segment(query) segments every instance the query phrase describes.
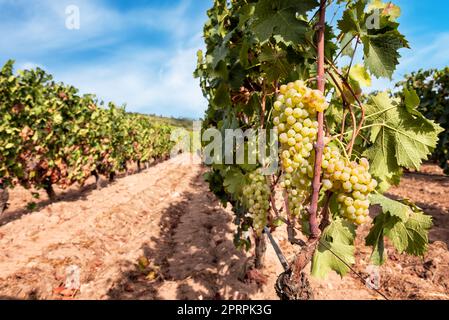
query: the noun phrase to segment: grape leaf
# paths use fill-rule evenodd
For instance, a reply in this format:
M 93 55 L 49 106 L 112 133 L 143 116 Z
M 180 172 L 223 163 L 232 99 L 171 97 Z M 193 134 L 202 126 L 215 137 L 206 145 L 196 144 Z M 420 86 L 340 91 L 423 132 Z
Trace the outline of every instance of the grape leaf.
M 350 78 L 358 82 L 361 86 L 366 87 L 370 87 L 371 85 L 371 78 L 367 71 L 366 70 L 363 65 L 359 64 L 355 64 L 350 70 L 349 74 Z
M 323 232 L 317 249 L 312 260 L 312 275 L 319 278 L 325 278 L 329 271 L 334 270 L 340 275 L 343 276 L 350 270 L 345 264 L 351 265 L 351 264 L 355 263 L 354 252 L 355 229 L 354 225 L 337 217 Z M 340 259 L 346 262 L 346 264 L 342 262 Z
M 225 105 L 227 106 L 231 104 L 231 99 L 229 91 L 229 87 L 226 83 L 222 82 L 218 87 L 216 91 L 215 96 L 213 101 L 214 103 L 217 107 Z
M 416 108 L 419 106 L 420 102 L 419 96 L 417 95 L 416 91 L 412 89 L 410 90 L 409 90 L 406 88 L 405 87 L 403 91 L 405 99 L 404 101 L 408 111 L 411 113 L 415 114 L 416 115 L 421 113 L 417 112 L 416 113 Z
M 419 106 L 421 101 L 418 95 L 414 89 L 410 89 L 404 88 L 402 93 L 404 97 L 404 102 L 408 112 L 413 115 L 417 117 L 430 124 L 434 123 L 433 122 L 433 121 L 425 117 L 418 109 Z
M 309 26 L 307 22 L 297 18 L 297 15 L 306 15 L 307 12 L 318 6 L 318 1 L 314 0 L 305 0 L 301 1 L 293 0 L 260 0 L 256 5 L 254 14 L 256 18 L 252 25 L 253 30 L 261 42 L 268 40 L 272 35 L 277 34 L 282 36 L 285 41 L 291 41 L 295 43 L 304 43 L 306 34 L 309 29 Z
M 409 206 L 397 201 L 391 199 L 383 195 L 379 194 L 374 194 L 370 196 L 370 204 L 376 204 L 380 205 L 385 212 L 390 212 L 391 216 L 396 216 L 404 222 L 408 220 L 410 215 L 412 211 Z
M 219 62 L 223 61 L 227 57 L 228 53 L 229 50 L 227 46 L 233 34 L 233 32 L 229 32 L 223 39 L 220 45 L 216 47 L 213 53 L 212 67 L 215 69 L 218 66 Z
M 405 252 L 412 255 L 420 256 L 424 254 L 427 248 L 428 240 L 428 232 L 432 225 L 432 218 L 424 213 L 418 207 L 411 205 L 405 200 L 400 201 L 395 201 L 382 196 L 376 198 L 372 196 L 370 200 L 381 205 L 382 209 L 382 213 L 375 218 L 373 227 L 365 240 L 367 245 L 373 246 L 373 252 L 371 258 L 373 262 L 380 265 L 385 261 L 384 253 L 383 240 L 384 236 L 388 238 L 399 253 Z
M 281 77 L 286 77 L 291 70 L 290 65 L 287 60 L 285 51 L 280 51 L 275 49 L 270 46 L 263 46 L 259 58 L 262 63 L 262 69 L 266 74 L 266 76 L 269 81 L 273 81 Z
M 403 36 L 398 31 L 393 31 L 382 34 L 361 36 L 361 39 L 364 45 L 364 57 L 367 67 L 374 76 L 379 77 L 391 78 L 399 62 L 400 55 L 398 51 L 400 49 L 408 46 L 405 41 Z
M 231 168 L 224 173 L 224 178 L 223 185 L 226 191 L 232 194 L 236 195 L 240 194 L 243 185 L 245 185 L 241 182 L 244 181 L 244 176 L 241 171 L 237 168 Z
M 365 244 L 368 246 L 373 246 L 373 250 L 371 256 L 371 261 L 376 265 L 381 265 L 385 262 L 386 258 L 385 246 L 384 239 L 384 229 L 386 214 L 382 213 L 375 217 L 373 223 L 373 227 L 371 228 L 369 233 L 365 239 Z
M 351 57 L 354 53 L 354 49 L 352 45 L 353 40 L 353 36 L 349 33 L 346 33 L 342 38 L 340 42 L 340 46 L 342 51 L 342 55 L 345 56 Z
M 420 256 L 424 254 L 427 248 L 428 240 L 428 231 L 432 225 L 432 217 L 425 215 L 421 212 L 412 212 L 407 222 L 398 221 L 391 227 L 387 226 L 385 234 L 392 242 L 393 244 L 400 253 L 404 252 L 418 256 Z
M 389 14 L 391 8 L 391 14 L 395 14 L 393 8 L 385 6 L 379 17 L 373 10 L 378 9 L 372 6 L 365 10 L 367 1 L 360 0 L 347 7 L 338 23 L 338 26 L 341 32 L 346 37 L 358 37 L 362 42 L 364 49 L 364 60 L 367 68 L 373 76 L 380 77 L 391 78 L 399 62 L 400 55 L 398 49 L 405 48 L 410 48 L 405 38 L 398 30 L 399 24 L 394 21 Z M 373 17 L 378 17 L 372 21 Z
M 394 175 L 400 172 L 400 167 L 405 167 L 411 169 L 419 169 L 423 160 L 427 158 L 436 145 L 438 140 L 438 134 L 442 131 L 441 127 L 433 122 L 426 121 L 409 113 L 407 109 L 397 100 L 392 100 L 387 93 L 383 92 L 371 98 L 370 102 L 366 106 L 367 123 L 372 127 L 370 137 L 372 145 L 364 154 L 371 160 L 371 171 L 374 175 L 382 180 L 391 180 Z
M 251 43 L 245 38 L 242 42 L 241 47 L 239 54 L 239 59 L 242 65 L 242 66 L 247 67 L 249 66 L 248 53 L 249 52 Z
M 338 27 L 342 33 L 347 34 L 353 34 L 351 35 L 361 34 L 363 29 L 358 21 L 364 21 L 363 14 L 365 5 L 362 1 L 358 1 L 354 6 L 350 6 L 343 12 L 342 17 L 338 22 Z
M 239 12 L 239 21 L 238 28 L 242 28 L 246 23 L 249 20 L 253 17 L 255 9 L 255 5 L 253 4 L 247 4 L 243 6 L 242 7 Z

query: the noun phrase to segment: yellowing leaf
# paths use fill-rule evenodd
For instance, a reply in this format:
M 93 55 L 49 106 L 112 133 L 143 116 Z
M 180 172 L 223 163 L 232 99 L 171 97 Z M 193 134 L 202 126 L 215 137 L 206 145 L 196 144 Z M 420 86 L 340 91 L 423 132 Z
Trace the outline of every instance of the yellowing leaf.
M 354 79 L 353 80 L 358 82 L 361 86 L 366 87 L 370 87 L 371 85 L 371 78 L 370 76 L 362 64 L 355 64 L 351 69 L 349 73 L 350 78 Z
M 394 21 L 398 18 L 399 18 L 401 14 L 401 8 L 395 5 L 391 2 L 385 3 L 383 1 L 379 0 L 374 0 L 368 5 L 367 10 L 370 11 L 376 10 L 381 10 L 381 14 L 384 15 L 389 16 L 392 21 Z

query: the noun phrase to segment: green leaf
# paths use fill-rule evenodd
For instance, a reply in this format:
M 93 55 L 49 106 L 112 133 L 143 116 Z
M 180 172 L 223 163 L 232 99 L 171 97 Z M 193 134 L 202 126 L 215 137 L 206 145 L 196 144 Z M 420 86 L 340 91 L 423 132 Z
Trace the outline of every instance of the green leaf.
M 221 61 L 224 61 L 227 56 L 229 50 L 227 46 L 233 34 L 232 32 L 229 32 L 223 39 L 220 45 L 216 47 L 213 53 L 212 68 L 215 69 Z
M 246 4 L 240 9 L 239 16 L 239 21 L 238 28 L 242 28 L 248 20 L 253 17 L 255 9 L 255 5 L 253 4 Z
M 424 254 L 427 249 L 428 241 L 428 231 L 432 225 L 432 218 L 422 212 L 412 212 L 409 218 L 406 222 L 398 221 L 391 227 L 387 225 L 385 232 L 385 236 L 389 238 L 399 253 L 405 252 L 413 255 L 420 256 Z
M 354 252 L 355 229 L 354 225 L 338 217 L 336 217 L 328 227 L 324 230 L 320 240 L 320 242 L 312 260 L 312 275 L 319 278 L 325 278 L 328 273 L 332 270 L 336 271 L 339 275 L 344 276 L 350 269 L 346 266 L 355 263 Z M 341 261 L 341 258 L 346 264 Z
M 224 178 L 223 185 L 226 191 L 234 195 L 239 195 L 243 185 L 244 177 L 243 173 L 238 169 L 236 168 L 231 168 L 225 173 Z
M 339 30 L 347 37 L 358 37 L 364 45 L 364 59 L 367 69 L 377 78 L 382 77 L 391 78 L 399 62 L 400 55 L 398 49 L 405 48 L 409 48 L 408 43 L 403 35 L 398 30 L 399 24 L 392 19 L 383 11 L 378 19 L 371 21 L 375 12 L 371 11 L 376 7 L 367 10 L 365 9 L 367 1 L 361 0 L 351 4 L 347 7 L 338 23 Z
M 250 42 L 245 38 L 242 43 L 241 46 L 241 48 L 239 54 L 239 59 L 242 65 L 242 66 L 247 67 L 249 66 L 248 55 L 248 54 L 250 47 Z
M 294 0 L 260 0 L 256 5 L 255 13 L 254 14 L 256 19 L 252 25 L 253 30 L 261 42 L 268 40 L 273 35 L 281 35 L 286 42 L 291 41 L 297 44 L 304 43 L 309 26 L 307 22 L 298 18 L 297 15 L 301 16 L 305 16 L 307 12 L 318 6 L 318 1 L 314 0 L 304 0 L 300 1 Z
M 405 104 L 409 112 L 413 113 L 415 112 L 417 107 L 419 106 L 420 102 L 419 96 L 417 95 L 416 91 L 412 89 L 410 90 L 409 90 L 406 88 L 405 87 L 403 91 L 405 99 Z
M 437 144 L 438 136 L 442 129 L 436 124 L 432 122 L 426 121 L 409 113 L 407 109 L 397 100 L 392 100 L 387 93 L 383 92 L 371 98 L 371 100 L 366 106 L 367 125 L 369 123 L 371 129 L 370 138 L 372 144 L 370 148 L 365 151 L 364 155 L 371 160 L 371 173 L 382 180 L 391 180 L 393 176 L 399 173 L 401 167 L 418 170 L 423 160 L 427 158 Z
M 382 213 L 375 218 L 373 227 L 365 240 L 367 245 L 373 246 L 373 253 L 371 258 L 374 263 L 381 264 L 385 261 L 383 240 L 384 236 L 388 238 L 399 253 L 405 252 L 417 256 L 422 256 L 427 249 L 428 241 L 428 232 L 432 225 L 432 220 L 431 216 L 426 215 L 417 207 L 411 204 L 406 200 L 398 201 L 388 200 L 385 196 L 384 199 L 380 198 L 375 202 L 380 202 L 382 207 Z M 408 208 L 405 220 L 404 218 L 405 206 Z M 376 200 L 372 196 L 371 201 Z M 403 213 L 397 214 L 401 211 Z
M 432 125 L 434 122 L 424 116 L 417 108 L 419 107 L 420 103 L 420 99 L 418 95 L 414 89 L 410 89 L 404 88 L 402 94 L 403 92 L 404 98 L 404 103 L 406 108 L 409 113 L 415 116 Z
M 266 74 L 267 78 L 270 82 L 280 78 L 286 77 L 291 71 L 291 66 L 287 60 L 285 51 L 276 49 L 270 46 L 263 46 L 259 59 L 262 63 L 262 69 Z
M 214 100 L 214 104 L 219 108 L 223 108 L 225 106 L 230 106 L 231 104 L 231 99 L 228 85 L 226 83 L 222 82 L 219 86 L 215 94 Z
M 370 197 L 370 204 L 377 204 L 381 206 L 384 212 L 389 212 L 393 216 L 397 216 L 400 220 L 404 221 L 404 222 L 408 220 L 412 211 L 409 206 L 405 205 L 398 201 L 393 200 L 383 195 L 379 194 L 372 194 Z
M 386 215 L 382 213 L 375 217 L 373 222 L 373 226 L 370 231 L 365 240 L 365 244 L 368 246 L 372 246 L 373 250 L 371 256 L 371 261 L 376 265 L 381 265 L 385 262 L 386 258 L 384 239 L 384 231 L 385 219 Z
M 346 33 L 343 37 L 341 41 L 340 47 L 342 48 L 342 55 L 345 56 L 351 57 L 354 53 L 354 49 L 352 45 L 353 37 L 353 35 L 349 33 Z
M 338 22 L 338 27 L 342 33 L 347 34 L 353 35 L 357 34 L 361 34 L 362 30 L 359 21 L 363 21 L 363 15 L 364 7 L 363 3 L 357 3 L 357 7 L 348 7 L 343 13 L 342 18 Z
M 382 34 L 361 36 L 361 39 L 364 45 L 364 57 L 367 67 L 372 74 L 378 78 L 383 77 L 391 79 L 396 67 L 399 63 L 400 53 L 399 55 L 398 49 L 405 48 L 408 46 L 403 36 L 398 31 L 393 31 Z

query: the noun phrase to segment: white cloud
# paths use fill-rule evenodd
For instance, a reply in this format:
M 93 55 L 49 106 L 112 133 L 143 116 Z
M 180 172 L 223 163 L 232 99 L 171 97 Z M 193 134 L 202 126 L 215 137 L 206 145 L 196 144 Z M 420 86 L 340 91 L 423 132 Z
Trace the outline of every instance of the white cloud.
M 29 61 L 25 62 L 23 62 L 18 64 L 15 66 L 16 70 L 27 70 L 39 68 L 44 70 L 47 69 L 43 66 L 37 63 Z
M 31 49 L 34 55 L 41 53 L 48 54 L 50 50 L 55 49 L 79 50 L 86 47 L 98 45 L 94 39 L 102 43 L 106 40 L 103 37 L 107 34 L 113 35 L 114 31 L 121 27 L 123 22 L 118 13 L 103 6 L 97 5 L 92 1 L 84 0 L 79 0 L 75 1 L 76 5 L 80 7 L 81 28 L 78 30 L 68 30 L 65 23 L 66 19 L 65 8 L 74 2 L 67 0 L 56 1 L 48 0 L 43 0 L 39 1 L 28 2 L 18 1 L 14 3 L 19 15 L 13 19 L 7 17 L 0 22 L 0 27 L 2 31 L 2 37 L 0 37 L 0 48 L 2 48 L 3 54 L 16 55 L 26 54 Z M 113 40 L 113 37 L 108 37 L 108 41 Z
M 135 28 L 144 29 L 156 32 L 161 32 L 172 39 L 174 44 L 182 44 L 182 39 L 189 38 L 192 26 L 199 22 L 189 20 L 187 11 L 191 0 L 181 0 L 178 5 L 166 9 L 150 8 L 141 8 L 124 11 L 119 11 L 104 4 L 100 1 L 78 0 L 62 0 L 56 1 L 52 0 L 28 1 L 21 0 L 11 1 L 0 0 L 0 5 L 7 3 L 14 4 L 21 17 L 15 19 L 5 16 L 0 21 L 0 28 L 2 32 L 0 39 L 0 47 L 4 51 L 1 53 L 14 55 L 25 53 L 32 47 L 33 54 L 41 53 L 47 54 L 49 50 L 58 49 L 77 51 L 116 42 L 120 39 L 119 33 Z M 80 30 L 70 30 L 66 28 L 66 15 L 65 8 L 70 5 L 78 6 L 80 10 Z
M 76 86 L 84 93 L 95 92 L 99 98 L 108 101 L 113 101 L 118 104 L 127 103 L 129 111 L 134 111 L 146 113 L 154 113 L 166 115 L 175 115 L 189 117 L 201 117 L 206 107 L 206 103 L 203 97 L 197 80 L 192 76 L 196 63 L 196 50 L 201 47 L 199 45 L 167 52 L 157 51 L 152 54 L 137 52 L 130 49 L 112 56 L 105 61 L 79 65 L 70 65 L 62 70 L 53 70 L 59 79 Z
M 412 44 L 412 46 L 412 50 L 408 50 L 401 61 L 400 70 L 398 71 L 407 73 L 418 70 L 420 68 L 440 68 L 449 65 L 449 31 L 444 33 L 434 34 L 432 38 L 425 43 L 418 45 Z M 416 48 L 413 47 L 415 45 L 416 45 Z
M 17 59 L 16 69 L 34 68 L 38 66 L 53 74 L 55 79 L 78 87 L 82 93 L 94 93 L 101 99 L 119 104 L 126 103 L 129 111 L 179 116 L 202 117 L 206 104 L 197 81 L 192 75 L 196 65 L 196 51 L 203 47 L 200 33 L 192 35 L 201 29 L 202 21 L 192 21 L 187 12 L 191 0 L 181 0 L 178 5 L 165 9 L 150 8 L 119 11 L 107 6 L 103 1 L 73 0 L 42 0 L 34 2 L 20 0 L 12 1 L 0 0 L 0 6 L 5 3 L 20 9 L 24 20 L 19 23 L 11 19 L 0 19 L 0 27 L 2 34 L 0 41 L 0 55 Z M 170 45 L 162 48 L 141 40 L 138 44 L 128 44 L 127 38 L 136 29 L 157 33 L 169 39 Z M 81 27 L 79 31 L 72 31 L 65 28 L 65 7 L 71 3 L 80 7 Z M 88 60 L 70 58 L 64 63 L 65 53 L 75 55 L 79 52 L 88 53 L 90 49 L 109 48 L 110 44 L 115 49 L 104 53 L 100 58 L 88 55 Z M 57 64 L 52 63 L 51 56 L 61 54 Z

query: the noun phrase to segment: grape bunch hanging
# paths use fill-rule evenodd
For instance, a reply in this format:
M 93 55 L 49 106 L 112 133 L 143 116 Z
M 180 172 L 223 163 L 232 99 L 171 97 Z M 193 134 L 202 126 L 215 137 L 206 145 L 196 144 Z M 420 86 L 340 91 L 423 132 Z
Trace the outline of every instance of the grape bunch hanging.
M 286 190 L 288 197 L 288 205 L 291 213 L 295 216 L 300 215 L 304 205 L 310 197 L 313 174 L 313 167 L 315 160 L 314 145 L 317 140 L 318 128 L 317 113 L 325 111 L 329 106 L 321 91 L 308 88 L 303 81 L 299 80 L 280 87 L 280 92 L 274 105 L 274 124 L 279 133 L 281 163 L 284 174 L 281 186 Z M 377 183 L 368 172 L 369 164 L 367 160 L 362 158 L 359 163 L 351 161 L 343 156 L 339 148 L 330 145 L 331 139 L 327 137 L 325 141 L 326 146 L 324 151 L 322 164 L 323 172 L 322 189 L 336 193 L 339 206 L 339 214 L 349 220 L 358 224 L 362 224 L 367 221 L 369 204 L 368 198 L 370 193 L 375 190 Z

